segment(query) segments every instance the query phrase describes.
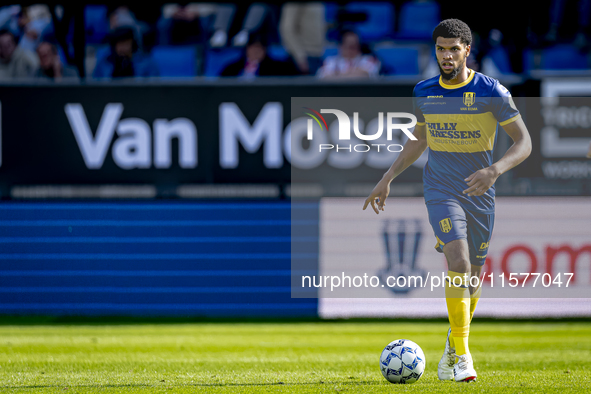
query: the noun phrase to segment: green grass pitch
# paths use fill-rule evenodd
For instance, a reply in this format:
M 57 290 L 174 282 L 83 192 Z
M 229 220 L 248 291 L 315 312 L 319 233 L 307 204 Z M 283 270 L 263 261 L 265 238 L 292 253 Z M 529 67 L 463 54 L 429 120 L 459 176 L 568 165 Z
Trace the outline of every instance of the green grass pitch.
M 0 393 L 30 392 L 41 393 L 234 393 L 407 393 L 411 392 L 440 393 L 591 393 L 591 322 L 474 322 L 471 335 L 471 349 L 479 376 L 476 383 L 438 382 L 436 369 L 443 348 L 448 325 L 441 321 L 409 322 L 376 321 L 364 322 L 338 322 L 148 324 L 0 325 Z M 407 338 L 417 342 L 424 350 L 427 361 L 426 372 L 418 383 L 407 385 L 392 385 L 382 377 L 378 365 L 379 354 L 387 343 L 397 338 Z

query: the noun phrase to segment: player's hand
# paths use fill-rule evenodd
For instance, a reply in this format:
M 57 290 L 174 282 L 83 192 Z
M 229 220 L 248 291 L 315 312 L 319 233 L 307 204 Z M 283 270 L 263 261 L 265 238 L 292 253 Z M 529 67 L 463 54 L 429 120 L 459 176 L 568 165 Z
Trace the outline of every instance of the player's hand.
M 379 210 L 384 211 L 385 201 L 389 194 L 390 190 L 390 180 L 384 178 L 375 186 L 370 195 L 365 201 L 363 209 L 364 211 L 370 203 L 376 214 L 379 214 Z
M 472 174 L 468 178 L 464 179 L 469 187 L 463 191 L 463 194 L 467 194 L 469 196 L 481 196 L 493 185 L 500 174 L 492 167 L 488 167 L 480 170 Z

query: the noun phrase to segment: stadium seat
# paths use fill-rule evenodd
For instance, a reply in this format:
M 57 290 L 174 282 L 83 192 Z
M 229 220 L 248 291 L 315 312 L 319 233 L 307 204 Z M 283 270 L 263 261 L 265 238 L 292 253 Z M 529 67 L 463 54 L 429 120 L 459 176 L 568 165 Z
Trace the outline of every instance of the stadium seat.
M 228 65 L 240 59 L 242 55 L 243 50 L 239 48 L 225 48 L 220 50 L 208 50 L 206 54 L 205 65 L 205 76 L 215 77 L 220 75 L 224 68 Z
M 85 20 L 86 42 L 92 44 L 98 44 L 103 42 L 109 31 L 109 23 L 107 15 L 107 6 L 101 5 L 87 5 L 85 8 Z
M 419 75 L 419 50 L 415 48 L 407 48 L 385 47 L 376 49 L 375 52 L 378 58 L 382 63 L 383 70 L 386 75 Z
M 337 15 L 338 15 L 339 7 L 336 3 L 324 3 L 325 7 L 325 18 L 327 25 L 327 29 L 326 36 L 327 40 L 334 41 L 338 40 L 339 38 Z
M 363 13 L 367 14 L 367 20 L 355 24 L 355 30 L 359 35 L 362 41 L 368 42 L 377 41 L 383 39 L 389 38 L 393 35 L 395 20 L 395 11 L 394 7 L 391 3 L 381 2 L 353 2 L 346 5 L 346 11 L 349 12 Z
M 184 46 L 157 46 L 152 49 L 152 55 L 159 68 L 161 77 L 192 77 L 196 76 L 196 50 L 195 46 L 189 45 Z
M 326 2 L 328 3 L 324 3 L 325 5 L 325 19 L 328 24 L 337 24 L 338 5 L 335 3 Z
M 289 53 L 287 52 L 283 46 L 279 45 L 272 45 L 267 48 L 267 52 L 270 58 L 280 61 L 287 61 L 290 57 Z
M 526 71 L 530 71 L 534 69 L 551 70 L 585 70 L 589 68 L 589 60 L 587 56 L 577 51 L 577 49 L 570 45 L 557 45 L 537 52 L 532 50 L 526 50 L 524 53 L 524 68 Z M 535 57 L 540 55 L 539 64 L 535 61 Z
M 106 57 L 110 54 L 110 46 L 108 45 L 101 45 L 96 48 L 95 57 L 97 61 Z
M 398 36 L 402 38 L 415 39 L 430 39 L 432 35 L 433 30 L 440 20 L 439 13 L 439 5 L 434 1 L 411 1 L 404 4 L 401 9 L 399 33 Z
M 570 45 L 558 45 L 544 50 L 542 57 L 542 68 L 551 70 L 568 69 L 580 70 L 581 69 L 589 69 L 588 59 L 586 55 L 580 53 L 577 49 Z
M 323 59 L 325 59 L 330 56 L 334 56 L 338 55 L 339 51 L 337 47 L 326 47 L 323 55 Z

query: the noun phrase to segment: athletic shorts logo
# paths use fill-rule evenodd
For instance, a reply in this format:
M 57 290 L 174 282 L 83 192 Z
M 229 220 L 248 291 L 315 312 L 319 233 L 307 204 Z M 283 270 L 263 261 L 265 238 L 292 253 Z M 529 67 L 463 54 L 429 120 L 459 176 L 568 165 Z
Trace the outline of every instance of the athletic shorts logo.
M 464 104 L 468 107 L 472 106 L 475 102 L 475 93 L 473 92 L 464 92 L 463 96 L 463 100 Z
M 488 248 L 489 246 L 489 242 L 483 242 L 480 247 L 480 250 L 484 250 Z
M 452 229 L 452 223 L 450 219 L 449 218 L 445 218 L 447 219 L 444 219 L 439 222 L 440 228 L 442 232 L 447 233 Z

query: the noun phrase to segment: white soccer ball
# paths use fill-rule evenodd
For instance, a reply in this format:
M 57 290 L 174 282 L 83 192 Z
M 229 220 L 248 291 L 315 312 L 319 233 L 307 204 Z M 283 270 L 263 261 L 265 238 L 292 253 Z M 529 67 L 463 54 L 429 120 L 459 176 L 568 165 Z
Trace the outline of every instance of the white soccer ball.
M 413 383 L 419 380 L 425 369 L 425 357 L 421 348 L 415 342 L 405 339 L 400 339 L 392 342 L 387 345 L 382 352 L 380 358 L 380 369 L 384 377 L 391 383 Z

